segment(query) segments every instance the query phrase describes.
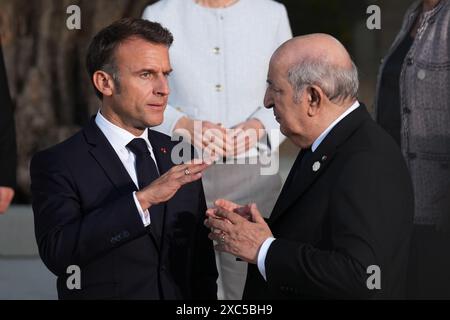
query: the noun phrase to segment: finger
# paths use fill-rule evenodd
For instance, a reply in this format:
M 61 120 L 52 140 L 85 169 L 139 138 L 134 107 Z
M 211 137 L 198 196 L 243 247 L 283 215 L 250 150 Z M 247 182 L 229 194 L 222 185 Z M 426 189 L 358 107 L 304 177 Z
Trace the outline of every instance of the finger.
M 229 223 L 222 219 L 212 218 L 208 218 L 207 220 L 206 218 L 205 224 L 208 228 L 212 228 L 217 229 L 224 232 L 229 233 L 231 230 L 232 232 L 232 224 Z
M 218 124 L 208 121 L 203 121 L 202 124 L 202 130 L 205 131 L 211 129 L 221 130 L 225 130 L 225 129 L 221 123 L 216 123 Z
M 190 164 L 187 164 L 186 167 L 185 166 L 182 170 L 183 173 L 185 173 L 187 169 L 191 173 L 197 173 L 202 172 L 212 164 L 210 163 L 203 162 L 199 164 L 194 163 Z
M 214 246 L 214 250 L 221 252 L 227 252 L 225 245 L 224 245 L 217 243 L 219 244 L 215 244 Z
M 218 159 L 223 158 L 224 154 L 225 154 L 222 148 L 215 144 L 206 144 L 208 145 L 204 145 L 204 147 L 203 151 L 204 157 L 212 158 L 216 158 Z
M 237 147 L 239 147 L 247 145 L 252 144 L 258 141 L 258 137 L 256 131 L 255 132 L 251 130 L 248 130 L 236 136 L 235 142 Z
M 233 143 L 234 139 L 231 136 L 221 132 L 220 133 L 215 130 L 210 130 L 212 131 L 208 131 L 208 133 L 204 135 L 203 143 L 205 147 L 208 147 L 216 149 L 221 149 L 225 152 L 233 148 Z
M 221 207 L 227 210 L 232 211 L 237 208 L 241 207 L 241 206 L 231 201 L 224 199 L 217 199 L 214 203 L 217 207 Z
M 251 203 L 253 204 L 250 204 L 250 213 L 252 221 L 256 222 L 257 223 L 265 223 L 265 221 L 258 209 L 256 204 L 255 203 Z
M 223 233 L 219 231 L 220 232 L 211 232 L 208 234 L 208 238 L 211 240 L 215 241 L 219 243 L 221 242 L 221 238 L 223 235 Z
M 231 224 L 235 224 L 239 222 L 242 222 L 243 218 L 239 215 L 233 212 L 219 207 L 216 215 L 224 219 L 228 220 Z
M 212 164 L 203 162 L 201 163 L 190 163 L 186 164 L 178 165 L 174 167 L 170 170 L 174 178 L 179 178 L 186 174 L 187 171 L 189 176 L 189 174 L 194 174 L 202 172 L 208 167 Z
M 209 208 L 211 209 L 207 209 L 206 212 L 206 216 L 210 218 L 219 218 L 216 213 L 217 211 L 217 209 L 213 208 Z
M 244 134 L 245 131 L 239 126 L 238 126 L 234 128 L 233 129 L 231 132 L 231 136 L 234 140 L 241 135 Z
M 235 210 L 232 211 L 238 214 L 247 219 L 247 218 L 251 217 L 251 214 L 250 205 L 246 205 L 244 206 L 233 209 Z
M 185 175 L 184 175 L 176 180 L 181 184 L 179 185 L 184 185 L 195 181 L 200 179 L 202 177 L 202 173 L 200 171 L 200 173 Z

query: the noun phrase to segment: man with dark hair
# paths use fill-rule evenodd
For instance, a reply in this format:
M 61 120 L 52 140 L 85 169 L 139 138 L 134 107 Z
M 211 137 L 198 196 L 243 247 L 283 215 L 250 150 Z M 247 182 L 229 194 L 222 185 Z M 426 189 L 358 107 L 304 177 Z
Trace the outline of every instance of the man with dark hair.
M 207 230 L 202 224 L 206 207 L 200 178 L 202 171 L 208 166 L 205 162 L 174 165 L 170 156 L 174 144 L 168 136 L 147 128 L 161 124 L 169 93 L 167 77 L 171 71 L 168 50 L 172 42 L 172 34 L 158 24 L 139 19 L 122 19 L 100 31 L 93 39 L 87 54 L 87 68 L 97 94 L 101 99 L 101 108 L 84 129 L 64 142 L 34 156 L 31 165 L 32 190 L 36 235 L 41 257 L 49 269 L 58 276 L 58 291 L 60 299 L 215 299 L 217 273 L 212 245 L 207 240 Z M 80 284 L 72 279 L 68 268 L 71 264 L 80 267 Z
M 16 154 L 15 131 L 11 99 L 9 92 L 6 74 L 6 70 L 3 58 L 2 47 L 0 38 L 0 214 L 6 212 L 11 202 L 14 195 L 14 189 L 16 181 Z

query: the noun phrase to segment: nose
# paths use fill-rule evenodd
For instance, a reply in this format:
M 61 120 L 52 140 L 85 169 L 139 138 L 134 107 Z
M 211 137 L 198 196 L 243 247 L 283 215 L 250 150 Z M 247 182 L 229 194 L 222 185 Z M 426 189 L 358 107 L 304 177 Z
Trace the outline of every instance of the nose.
M 164 97 L 169 95 L 170 91 L 170 90 L 167 78 L 163 75 L 161 76 L 160 76 L 157 82 L 154 87 L 154 89 L 155 95 L 162 96 Z
M 264 100 L 264 104 L 265 108 L 270 109 L 274 107 L 274 103 L 269 88 L 267 88 L 265 93 Z

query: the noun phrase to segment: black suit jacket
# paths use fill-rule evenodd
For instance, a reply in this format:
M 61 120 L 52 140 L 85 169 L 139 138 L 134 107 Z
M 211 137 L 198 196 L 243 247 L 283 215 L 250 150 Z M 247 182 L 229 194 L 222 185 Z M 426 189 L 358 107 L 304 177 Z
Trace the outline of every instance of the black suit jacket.
M 263 278 L 255 265 L 250 265 L 244 294 L 245 299 L 334 298 L 404 298 L 405 282 L 413 215 L 413 192 L 408 172 L 399 149 L 390 136 L 374 123 L 364 106 L 360 106 L 336 125 L 311 156 L 305 162 L 299 175 L 293 179 L 289 188 L 284 187 L 274 208 L 268 223 L 276 239 L 270 247 L 265 260 L 267 283 Z M 381 273 L 381 290 L 369 290 L 367 286 L 368 275 L 367 268 L 372 265 L 380 266 Z M 291 177 L 298 164 L 298 160 L 290 172 Z
M 14 188 L 16 183 L 16 149 L 15 126 L 13 116 L 12 104 L 7 81 L 5 64 L 4 63 L 0 38 L 0 186 L 6 186 Z
M 164 215 L 157 215 L 150 207 L 151 225 L 145 228 L 139 215 L 132 194 L 136 187 L 111 145 L 92 119 L 86 128 L 64 142 L 34 156 L 31 165 L 32 194 L 36 236 L 41 258 L 49 269 L 58 276 L 57 286 L 60 299 L 103 299 L 109 298 L 128 299 L 216 299 L 216 283 L 217 273 L 212 243 L 207 237 L 208 229 L 203 225 L 206 207 L 201 181 L 197 181 L 182 187 L 171 200 L 164 204 Z M 174 165 L 171 160 L 171 151 L 174 145 L 168 136 L 149 129 L 149 136 L 161 175 Z M 66 268 L 70 265 L 78 265 L 81 270 L 81 290 L 68 290 L 66 283 L 69 275 Z

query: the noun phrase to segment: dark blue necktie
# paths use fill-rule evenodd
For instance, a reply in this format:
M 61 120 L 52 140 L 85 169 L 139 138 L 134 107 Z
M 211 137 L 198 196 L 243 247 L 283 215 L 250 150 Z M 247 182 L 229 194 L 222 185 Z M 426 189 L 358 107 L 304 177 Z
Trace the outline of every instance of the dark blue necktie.
M 144 139 L 140 138 L 135 138 L 126 146 L 135 154 L 136 160 L 136 170 L 139 188 L 139 190 L 143 189 L 159 177 L 159 174 L 155 162 L 151 156 L 150 152 Z M 157 247 L 159 247 L 161 242 L 161 232 L 162 232 L 165 207 L 165 203 L 159 203 L 161 204 L 152 205 L 149 210 L 151 223 L 147 228 L 155 237 Z
M 292 167 L 292 171 L 289 175 L 283 188 L 284 189 L 286 189 L 290 187 L 293 182 L 294 181 L 299 178 L 300 174 L 301 175 L 304 168 L 305 164 L 310 156 L 312 155 L 312 151 L 310 146 L 309 148 L 303 149 L 300 152 Z
M 136 138 L 126 145 L 135 154 L 136 160 L 136 170 L 139 188 L 139 190 L 143 189 L 156 179 L 159 177 L 158 171 L 155 162 L 152 158 L 150 152 L 144 139 L 140 138 Z

